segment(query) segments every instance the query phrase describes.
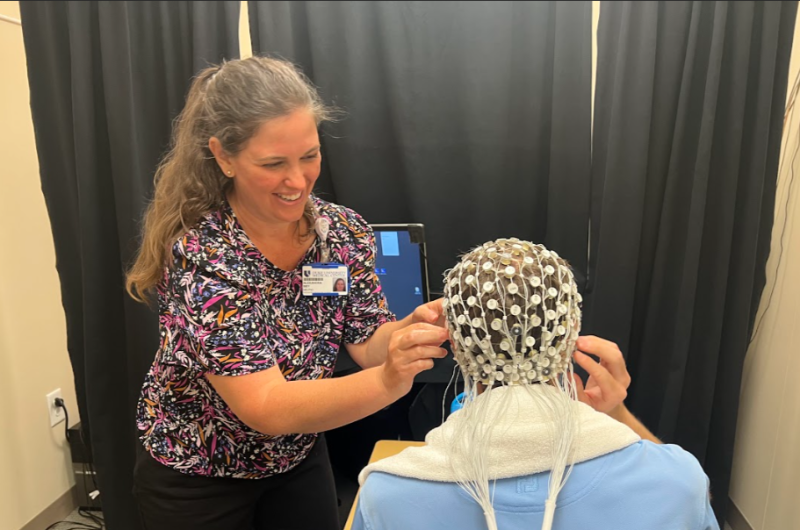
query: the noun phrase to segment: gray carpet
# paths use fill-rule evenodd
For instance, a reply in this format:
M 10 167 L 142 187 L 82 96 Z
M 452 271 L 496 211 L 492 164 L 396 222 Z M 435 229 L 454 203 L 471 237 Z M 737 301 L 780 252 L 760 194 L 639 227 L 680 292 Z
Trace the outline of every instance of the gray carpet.
M 78 509 L 76 509 L 63 521 L 57 525 L 52 527 L 52 530 L 85 530 L 94 529 L 101 530 L 101 526 L 96 522 L 90 518 L 85 517 L 80 514 Z M 91 511 L 90 513 L 100 520 L 102 519 L 102 512 L 98 511 Z
M 97 527 L 97 524 L 90 519 L 88 519 L 80 515 L 76 509 L 66 520 L 66 521 L 53 529 L 54 530 L 69 530 L 70 528 L 69 522 L 80 523 L 84 525 Z M 345 495 L 347 500 L 343 502 L 343 508 L 348 504 L 352 504 L 353 500 L 350 495 L 354 496 L 354 491 L 348 491 Z M 340 514 L 342 525 L 343 525 L 347 518 L 347 514 L 349 514 L 349 507 L 348 509 L 341 509 L 342 513 Z M 81 525 L 77 525 L 76 530 L 80 527 L 80 530 L 89 530 Z M 725 523 L 724 530 L 731 530 L 729 526 Z M 95 514 L 102 517 L 101 512 L 91 512 Z M 336 486 L 344 486 L 341 483 Z M 342 496 L 341 491 L 339 496 Z

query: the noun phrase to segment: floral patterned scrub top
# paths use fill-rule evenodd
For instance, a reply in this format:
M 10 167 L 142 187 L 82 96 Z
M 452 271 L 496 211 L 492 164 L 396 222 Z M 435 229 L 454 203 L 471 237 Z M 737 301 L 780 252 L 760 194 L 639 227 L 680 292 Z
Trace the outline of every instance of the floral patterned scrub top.
M 207 216 L 173 245 L 172 263 L 158 288 L 161 345 L 142 389 L 137 412 L 137 422 L 143 444 L 156 460 L 174 469 L 193 475 L 257 479 L 288 471 L 301 462 L 313 447 L 317 434 L 271 436 L 257 432 L 240 421 L 204 377 L 206 373 L 228 376 L 250 374 L 278 365 L 287 381 L 330 378 L 341 343 L 364 343 L 381 324 L 393 320 L 374 269 L 375 242 L 371 229 L 360 216 L 346 208 L 313 198 L 321 216 L 331 221 L 328 237 L 330 261 L 347 265 L 350 275 L 350 294 L 340 297 L 307 297 L 302 295 L 301 266 L 321 260 L 319 238 L 312 244 L 299 266 L 292 271 L 283 271 L 267 261 L 243 231 L 229 205 Z

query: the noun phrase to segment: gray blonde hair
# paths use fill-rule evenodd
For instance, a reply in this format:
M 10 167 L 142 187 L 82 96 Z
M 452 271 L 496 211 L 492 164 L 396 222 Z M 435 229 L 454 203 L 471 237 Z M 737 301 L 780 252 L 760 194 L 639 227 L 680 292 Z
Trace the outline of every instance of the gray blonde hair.
M 216 137 L 226 152 L 232 155 L 239 153 L 264 122 L 287 115 L 298 109 L 309 109 L 318 124 L 333 119 L 335 111 L 324 104 L 310 81 L 292 64 L 283 60 L 265 57 L 251 57 L 246 59 L 229 61 L 205 69 L 198 74 L 191 85 L 184 108 L 174 122 L 170 149 L 159 165 L 155 175 L 155 191 L 144 217 L 142 243 L 134 263 L 127 274 L 126 289 L 134 299 L 144 302 L 163 276 L 172 244 L 204 216 L 221 207 L 233 182 L 223 174 L 208 146 L 209 138 Z M 309 202 L 304 215 L 310 228 L 313 224 L 313 208 Z

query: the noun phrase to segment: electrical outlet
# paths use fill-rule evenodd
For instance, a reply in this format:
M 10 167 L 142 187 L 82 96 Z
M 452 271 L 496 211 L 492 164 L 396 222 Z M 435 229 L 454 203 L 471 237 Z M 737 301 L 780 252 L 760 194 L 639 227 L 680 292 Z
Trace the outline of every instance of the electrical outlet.
M 59 388 L 46 395 L 51 428 L 65 420 L 65 414 L 64 409 L 55 405 L 56 398 L 62 398 L 62 393 L 60 388 Z

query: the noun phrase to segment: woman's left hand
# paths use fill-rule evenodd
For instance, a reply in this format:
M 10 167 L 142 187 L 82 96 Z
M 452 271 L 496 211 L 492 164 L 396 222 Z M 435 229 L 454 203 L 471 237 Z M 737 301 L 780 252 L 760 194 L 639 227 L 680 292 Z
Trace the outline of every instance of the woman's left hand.
M 443 299 L 441 298 L 419 306 L 414 311 L 411 316 L 412 323 L 426 323 L 436 325 L 443 328 L 445 324 L 444 310 L 442 306 Z

